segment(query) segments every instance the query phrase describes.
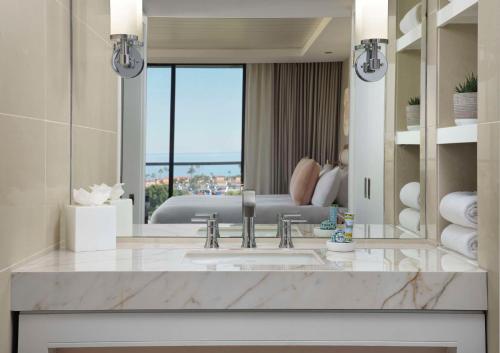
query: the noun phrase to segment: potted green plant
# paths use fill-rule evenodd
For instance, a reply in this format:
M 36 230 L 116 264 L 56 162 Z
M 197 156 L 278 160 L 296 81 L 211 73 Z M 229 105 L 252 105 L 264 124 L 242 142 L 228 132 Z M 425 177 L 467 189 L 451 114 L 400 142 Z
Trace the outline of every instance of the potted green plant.
M 477 77 L 472 73 L 467 75 L 465 81 L 455 87 L 455 92 L 453 99 L 454 116 L 456 125 L 464 125 L 477 123 Z
M 420 127 L 420 97 L 416 96 L 417 97 L 410 97 L 408 101 L 408 106 L 407 104 L 406 109 L 407 129 L 410 131 L 414 130 L 418 130 Z

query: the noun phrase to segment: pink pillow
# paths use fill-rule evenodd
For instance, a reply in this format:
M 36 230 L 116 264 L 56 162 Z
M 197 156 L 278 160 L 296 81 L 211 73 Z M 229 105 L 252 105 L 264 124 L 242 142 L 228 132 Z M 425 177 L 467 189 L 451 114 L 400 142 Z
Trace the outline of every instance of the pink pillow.
M 315 161 L 313 159 L 303 158 L 298 163 L 292 175 L 290 183 L 290 194 L 293 200 L 296 205 L 309 205 L 319 177 L 320 169 L 320 165 Z

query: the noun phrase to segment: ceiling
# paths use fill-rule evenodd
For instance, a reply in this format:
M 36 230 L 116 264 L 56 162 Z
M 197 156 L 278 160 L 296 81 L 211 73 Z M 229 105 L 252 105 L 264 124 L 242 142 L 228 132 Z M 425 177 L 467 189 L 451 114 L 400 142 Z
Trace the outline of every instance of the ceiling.
M 343 60 L 349 57 L 350 51 L 351 13 L 351 0 L 185 0 L 181 1 L 167 0 L 145 0 L 144 5 L 148 20 L 147 47 L 148 62 L 157 63 L 231 63 L 278 62 L 334 61 Z

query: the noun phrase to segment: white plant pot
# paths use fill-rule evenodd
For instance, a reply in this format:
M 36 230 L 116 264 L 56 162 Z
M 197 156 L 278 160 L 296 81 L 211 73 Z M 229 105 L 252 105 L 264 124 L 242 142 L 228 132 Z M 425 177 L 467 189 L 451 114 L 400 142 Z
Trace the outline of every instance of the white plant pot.
M 124 237 L 128 237 L 133 235 L 133 205 L 131 199 L 119 199 L 109 201 L 109 204 L 116 207 L 116 219 L 117 223 L 116 226 L 117 232 L 117 236 Z
M 477 119 L 477 93 L 455 93 L 453 97 L 454 111 L 454 116 L 455 120 L 462 119 Z
M 406 108 L 406 113 L 407 127 L 411 127 L 420 126 L 420 105 L 407 105 Z
M 67 248 L 75 252 L 88 251 L 109 250 L 116 249 L 116 207 L 111 205 L 93 206 L 75 206 L 71 205 L 66 207 L 66 244 Z

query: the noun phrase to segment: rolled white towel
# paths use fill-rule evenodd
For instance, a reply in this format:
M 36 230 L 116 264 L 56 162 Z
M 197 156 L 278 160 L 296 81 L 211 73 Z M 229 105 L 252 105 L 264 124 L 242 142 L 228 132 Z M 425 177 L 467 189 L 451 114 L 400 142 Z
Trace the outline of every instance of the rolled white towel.
M 420 210 L 420 201 L 419 203 L 420 195 L 420 182 L 410 182 L 403 186 L 400 191 L 400 199 L 403 204 L 408 207 L 418 210 Z
M 453 192 L 443 197 L 440 203 L 440 213 L 442 217 L 451 223 L 472 228 L 477 228 L 477 194 L 474 192 Z
M 477 258 L 477 248 L 478 244 L 477 235 L 477 229 L 469 228 L 454 224 L 450 224 L 442 231 L 441 236 L 441 242 L 444 247 L 448 248 L 457 252 L 465 256 L 473 259 Z
M 460 257 L 454 254 L 449 253 L 445 254 L 441 257 L 441 266 L 442 270 L 449 272 L 455 272 L 473 271 L 477 268 L 467 261 Z
M 406 208 L 401 211 L 399 215 L 399 222 L 402 227 L 411 231 L 415 232 L 419 232 L 420 228 L 420 215 L 419 211 L 416 210 L 411 208 Z
M 417 27 L 422 21 L 421 18 L 422 18 L 421 13 L 422 13 L 421 8 L 421 4 L 418 4 L 408 11 L 405 15 L 400 22 L 399 27 L 401 31 L 405 34 L 409 32 L 413 29 Z

